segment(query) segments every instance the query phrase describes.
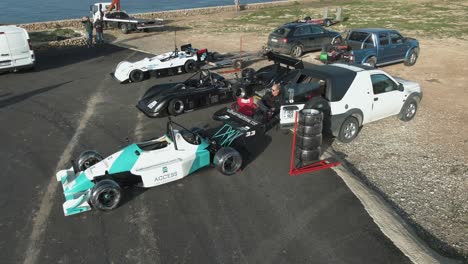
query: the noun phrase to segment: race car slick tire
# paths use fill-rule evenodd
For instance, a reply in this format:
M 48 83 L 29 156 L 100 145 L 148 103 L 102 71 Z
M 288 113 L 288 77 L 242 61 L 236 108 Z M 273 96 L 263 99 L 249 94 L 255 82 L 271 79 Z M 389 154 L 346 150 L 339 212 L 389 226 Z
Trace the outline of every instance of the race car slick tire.
M 322 124 L 323 117 L 323 113 L 319 111 L 321 110 L 315 109 L 304 109 L 299 112 L 299 124 L 305 126 L 312 126 L 316 124 Z
M 120 24 L 120 27 L 121 31 L 123 34 L 127 34 L 129 32 L 129 28 L 127 24 Z
M 321 149 L 320 147 L 310 150 L 306 150 L 299 148 L 301 147 L 296 147 L 295 156 L 295 158 L 303 162 L 309 162 L 316 161 L 320 160 L 321 153 Z
M 318 135 L 307 137 L 309 136 L 305 136 L 297 135 L 296 140 L 296 147 L 299 147 L 304 150 L 312 150 L 317 148 L 321 146 L 322 142 L 322 134 L 318 134 Z
M 132 70 L 129 75 L 129 79 L 133 82 L 139 82 L 143 81 L 143 80 L 145 76 L 144 72 L 140 70 L 136 69 L 134 70 Z
M 121 189 L 119 185 L 113 180 L 108 179 L 104 179 L 96 183 L 92 190 L 90 200 L 92 206 L 97 209 L 104 211 L 109 211 L 115 209 L 118 205 L 121 199 L 122 194 L 121 193 Z
M 76 164 L 79 171 L 83 171 L 97 163 L 103 160 L 103 157 L 97 152 L 92 150 L 88 150 L 80 154 L 77 164 Z
M 175 116 L 183 113 L 184 111 L 184 104 L 182 100 L 178 99 L 174 99 L 169 102 L 168 109 L 169 114 Z
M 322 123 L 318 123 L 308 126 L 303 125 L 299 124 L 297 128 L 297 135 L 306 136 L 308 137 L 313 136 L 320 134 L 321 134 L 322 130 Z
M 186 73 L 191 73 L 195 71 L 196 71 L 197 66 L 195 61 L 193 60 L 189 60 L 187 61 L 186 61 L 184 65 L 184 69 Z
M 414 98 L 412 98 L 406 103 L 405 103 L 401 111 L 399 118 L 401 121 L 405 121 L 406 122 L 412 120 L 416 114 L 418 106 L 419 100 Z
M 236 150 L 234 148 L 228 147 L 223 147 L 217 151 L 214 157 L 213 162 L 215 166 L 222 174 L 227 175 L 231 175 L 235 173 L 241 168 L 242 164 L 242 157 L 240 153 Z
M 331 120 L 330 114 L 331 116 L 331 111 L 330 106 L 327 100 L 322 97 L 314 97 L 311 99 L 305 104 L 304 109 L 312 109 L 319 110 L 322 114 L 322 133 L 327 134 L 331 134 Z M 304 124 L 304 120 L 302 123 L 301 121 L 301 117 L 299 114 L 299 124 L 303 124 L 304 125 L 309 126 L 312 124 Z
M 342 124 L 339 131 L 338 138 L 339 141 L 344 143 L 348 143 L 355 139 L 357 136 L 359 132 L 359 124 L 358 120 L 354 117 L 350 116 L 350 117 L 346 118 L 344 122 Z

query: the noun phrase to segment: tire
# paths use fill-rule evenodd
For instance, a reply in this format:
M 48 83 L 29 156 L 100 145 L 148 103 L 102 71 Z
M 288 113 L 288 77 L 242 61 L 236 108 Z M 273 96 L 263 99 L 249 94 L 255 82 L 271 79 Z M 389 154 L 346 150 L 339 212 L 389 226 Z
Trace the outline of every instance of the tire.
M 369 64 L 371 67 L 375 68 L 376 66 L 376 59 L 375 57 L 371 57 L 367 59 L 365 63 Z
M 295 158 L 303 162 L 307 162 L 316 161 L 320 160 L 321 152 L 321 148 L 319 147 L 315 149 L 309 150 L 305 150 L 299 147 L 296 147 L 295 154 Z
M 312 126 L 316 124 L 322 124 L 323 118 L 323 114 L 320 110 L 320 109 L 305 108 L 299 112 L 299 125 L 306 126 Z
M 411 98 L 403 107 L 400 114 L 399 119 L 406 122 L 411 120 L 415 117 L 418 107 L 419 100 L 414 98 Z
M 303 52 L 303 48 L 302 45 L 295 45 L 291 50 L 291 54 L 292 56 L 297 58 L 301 56 L 302 56 Z
M 130 81 L 135 82 L 139 82 L 143 81 L 143 80 L 145 76 L 144 72 L 140 70 L 136 69 L 137 70 L 132 70 L 129 75 L 129 77 Z
M 127 24 L 122 23 L 121 25 L 120 23 L 120 29 L 123 34 L 128 34 L 129 30 L 129 28 Z
M 96 183 L 92 190 L 90 200 L 92 206 L 97 209 L 103 211 L 109 211 L 115 209 L 119 205 L 122 195 L 120 186 L 113 180 L 106 179 L 100 181 Z
M 169 114 L 175 116 L 183 113 L 185 108 L 184 104 L 182 100 L 175 98 L 177 99 L 173 99 L 169 102 L 168 109 Z
M 342 124 L 339 131 L 338 138 L 339 141 L 344 143 L 348 143 L 355 139 L 357 136 L 359 132 L 359 124 L 358 120 L 354 117 L 350 116 L 350 117 L 346 118 L 344 122 Z
M 186 73 L 191 73 L 195 71 L 196 71 L 197 66 L 195 61 L 193 60 L 189 60 L 187 61 L 186 61 L 184 65 L 184 69 Z
M 317 123 L 315 124 L 306 126 L 304 125 L 299 124 L 297 127 L 297 135 L 299 135 L 308 137 L 317 135 L 322 133 L 322 130 L 323 126 L 321 123 Z
M 92 150 L 88 150 L 80 154 L 80 155 L 76 164 L 77 167 L 79 171 L 83 171 L 97 163 L 103 160 L 103 157 L 97 152 Z
M 318 134 L 318 135 L 308 137 L 306 136 L 297 135 L 296 138 L 296 147 L 299 147 L 304 150 L 312 150 L 317 148 L 321 146 L 322 144 L 322 134 Z
M 238 59 L 234 60 L 233 60 L 232 64 L 234 69 L 241 69 L 243 67 L 243 63 L 242 60 Z
M 238 151 L 233 148 L 229 147 L 223 147 L 217 151 L 214 157 L 213 162 L 215 166 L 222 174 L 227 175 L 231 175 L 235 173 L 241 168 L 242 164 L 242 157 Z
M 418 58 L 418 56 L 417 52 L 413 49 L 409 52 L 408 59 L 404 61 L 404 65 L 409 66 L 413 66 L 416 62 Z
M 325 27 L 327 27 L 331 26 L 331 21 L 329 19 L 325 19 Z

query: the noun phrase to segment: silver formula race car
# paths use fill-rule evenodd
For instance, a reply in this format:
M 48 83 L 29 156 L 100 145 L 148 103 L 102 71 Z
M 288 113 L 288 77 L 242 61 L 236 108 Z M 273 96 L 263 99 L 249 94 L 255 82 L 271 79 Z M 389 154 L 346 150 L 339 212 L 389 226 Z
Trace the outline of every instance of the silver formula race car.
M 193 72 L 198 69 L 198 64 L 206 60 L 208 53 L 207 49 L 198 49 L 192 48 L 191 44 L 181 46 L 180 52 L 177 48 L 174 51 L 165 53 L 149 58 L 145 58 L 136 62 L 123 61 L 118 64 L 115 70 L 112 74 L 118 81 L 123 82 L 129 81 L 132 82 L 138 82 L 143 81 L 148 74 L 152 71 L 157 71 L 169 69 L 173 69 L 179 72 Z
M 106 158 L 94 151 L 87 151 L 81 154 L 77 160 L 72 162 L 73 167 L 57 172 L 56 177 L 63 187 L 65 199 L 63 206 L 65 216 L 76 214 L 96 208 L 103 211 L 108 211 L 117 207 L 122 197 L 122 186 L 128 186 L 153 187 L 181 179 L 202 168 L 213 164 L 222 174 L 231 175 L 237 172 L 242 166 L 243 158 L 240 152 L 231 146 L 238 138 L 252 137 L 255 133 L 253 128 L 245 125 L 233 125 L 225 124 L 213 136 L 203 136 L 205 131 L 201 129 L 195 129 L 189 130 L 169 120 L 167 124 L 167 132 L 164 136 L 144 142 L 131 144 Z

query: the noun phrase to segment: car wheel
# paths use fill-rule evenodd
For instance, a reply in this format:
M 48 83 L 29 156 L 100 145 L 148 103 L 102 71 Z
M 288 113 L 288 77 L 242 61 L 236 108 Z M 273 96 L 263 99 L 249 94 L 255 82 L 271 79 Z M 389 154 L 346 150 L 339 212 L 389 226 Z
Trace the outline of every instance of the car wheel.
M 291 52 L 291 55 L 296 58 L 301 56 L 303 53 L 303 49 L 302 45 L 296 45 L 292 48 Z
M 298 146 L 295 151 L 295 158 L 303 162 L 310 162 L 320 160 L 321 152 L 321 148 L 319 147 L 314 149 L 308 150 L 303 149 Z
M 121 199 L 121 188 L 114 180 L 106 179 L 100 181 L 96 183 L 91 192 L 90 202 L 94 208 L 104 211 L 109 211 L 115 209 L 118 205 Z
M 242 157 L 238 151 L 233 148 L 229 147 L 224 147 L 220 149 L 219 149 L 216 153 L 213 160 L 213 163 L 218 170 L 223 174 L 227 175 L 231 175 L 235 173 L 241 168 L 242 164 Z
M 175 116 L 183 113 L 184 111 L 184 104 L 182 100 L 178 99 L 175 99 L 171 100 L 168 106 L 168 111 L 170 115 L 174 115 Z
M 376 66 L 376 59 L 375 57 L 371 57 L 367 59 L 365 63 L 370 64 L 368 65 L 375 68 Z
M 122 33 L 124 34 L 128 34 L 129 30 L 128 25 L 126 24 L 121 24 L 120 27 Z
M 80 155 L 76 164 L 79 171 L 83 171 L 87 169 L 97 163 L 103 160 L 103 157 L 97 152 L 92 150 L 88 150 L 80 154 Z
M 404 62 L 405 65 L 408 66 L 412 66 L 416 63 L 418 56 L 417 52 L 413 49 L 412 49 L 409 54 L 407 59 Z
M 399 119 L 406 122 L 412 120 L 415 116 L 417 111 L 418 105 L 418 100 L 414 98 L 411 98 L 403 107 L 401 111 Z
M 331 26 L 331 21 L 329 19 L 325 19 L 325 27 L 327 27 Z
M 241 69 L 243 67 L 243 63 L 242 60 L 238 59 L 234 60 L 233 60 L 232 64 L 234 69 Z
M 359 130 L 359 124 L 358 120 L 354 117 L 349 117 L 345 119 L 340 128 L 338 136 L 338 140 L 344 143 L 348 143 L 355 139 L 358 134 Z
M 197 67 L 196 66 L 196 62 L 193 60 L 189 60 L 187 61 L 186 61 L 184 65 L 184 69 L 186 73 L 190 73 L 195 71 Z
M 132 70 L 129 75 L 130 80 L 133 82 L 139 82 L 143 81 L 143 80 L 145 76 L 144 72 L 140 70 L 136 69 L 137 70 Z
M 317 134 L 319 135 L 309 136 L 305 136 L 297 135 L 296 140 L 296 146 L 299 147 L 304 150 L 312 150 L 317 148 L 321 146 L 322 142 L 322 134 Z

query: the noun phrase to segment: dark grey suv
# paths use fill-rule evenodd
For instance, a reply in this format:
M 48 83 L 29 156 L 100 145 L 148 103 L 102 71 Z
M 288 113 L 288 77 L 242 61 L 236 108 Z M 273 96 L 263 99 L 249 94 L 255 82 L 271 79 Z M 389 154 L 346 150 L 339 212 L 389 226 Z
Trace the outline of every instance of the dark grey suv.
M 305 23 L 288 23 L 276 29 L 269 35 L 268 42 L 268 49 L 274 52 L 291 55 L 295 57 L 300 57 L 305 51 L 320 50 L 323 45 L 330 44 L 334 37 L 340 35 L 338 32 L 326 30 L 322 27 L 323 26 Z

